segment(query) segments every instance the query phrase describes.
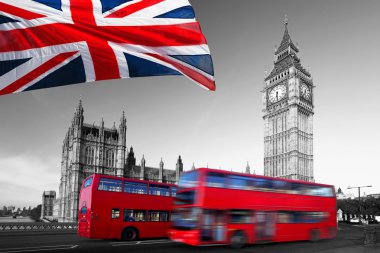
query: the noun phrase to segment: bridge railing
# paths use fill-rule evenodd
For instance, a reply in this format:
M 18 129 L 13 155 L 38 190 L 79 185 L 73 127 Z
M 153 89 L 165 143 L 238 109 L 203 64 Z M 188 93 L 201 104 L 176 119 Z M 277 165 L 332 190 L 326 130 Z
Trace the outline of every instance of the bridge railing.
M 77 229 L 77 223 L 62 223 L 54 222 L 50 223 L 40 222 L 14 222 L 10 223 L 0 223 L 0 233 L 2 232 L 23 231 L 73 231 Z

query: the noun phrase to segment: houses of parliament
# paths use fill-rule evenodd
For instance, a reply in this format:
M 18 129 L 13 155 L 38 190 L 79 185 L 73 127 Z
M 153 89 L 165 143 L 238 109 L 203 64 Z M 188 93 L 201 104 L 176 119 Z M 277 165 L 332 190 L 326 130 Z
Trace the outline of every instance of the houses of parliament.
M 142 157 L 140 165 L 136 165 L 136 160 L 133 148 L 127 150 L 126 143 L 126 133 L 127 129 L 126 118 L 123 111 L 117 128 L 115 124 L 110 128 L 105 127 L 103 119 L 99 125 L 84 123 L 84 111 L 81 100 L 80 100 L 63 142 L 61 168 L 61 175 L 59 188 L 58 211 L 58 221 L 63 222 L 76 222 L 77 218 L 79 195 L 81 186 L 84 179 L 93 173 L 97 173 L 122 177 L 148 180 L 161 182 L 174 183 L 178 182 L 179 177 L 183 170 L 183 165 L 181 156 L 178 157 L 175 170 L 164 169 L 164 163 L 161 158 L 158 168 L 150 167 L 146 166 L 145 158 Z

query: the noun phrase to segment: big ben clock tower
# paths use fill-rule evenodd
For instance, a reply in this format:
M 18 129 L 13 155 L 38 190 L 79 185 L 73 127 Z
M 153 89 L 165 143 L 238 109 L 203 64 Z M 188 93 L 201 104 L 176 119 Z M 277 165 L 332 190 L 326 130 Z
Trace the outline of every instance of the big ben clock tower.
M 264 175 L 269 176 L 300 180 L 309 181 L 314 182 L 313 167 L 313 116 L 314 112 L 313 91 L 314 87 L 312 78 L 309 72 L 302 67 L 300 60 L 298 56 L 299 50 L 297 46 L 292 42 L 288 32 L 288 23 L 286 18 L 284 22 L 285 28 L 283 37 L 280 45 L 275 52 L 274 68 L 264 80 L 263 96 L 264 142 Z

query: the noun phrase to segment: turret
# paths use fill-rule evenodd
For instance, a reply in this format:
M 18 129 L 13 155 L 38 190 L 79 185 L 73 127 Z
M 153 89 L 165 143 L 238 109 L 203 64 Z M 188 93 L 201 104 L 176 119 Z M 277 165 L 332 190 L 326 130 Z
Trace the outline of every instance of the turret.
M 245 173 L 250 174 L 251 174 L 250 169 L 249 163 L 247 161 L 247 165 L 246 168 Z
M 100 123 L 100 127 L 99 136 L 101 142 L 103 143 L 104 141 L 104 120 L 102 116 Z M 94 127 L 95 129 L 95 126 Z
M 136 164 L 136 160 L 134 156 L 134 154 L 133 147 L 131 147 L 129 152 L 128 153 L 126 161 L 126 164 L 124 173 L 124 177 L 129 177 L 133 168 Z
M 180 182 L 179 181 L 179 178 L 183 171 L 183 164 L 180 154 L 177 160 L 176 167 L 176 183 Z
M 80 98 L 78 105 L 75 110 L 73 119 L 72 120 L 72 132 L 74 136 L 74 138 L 80 138 L 81 136 L 81 131 L 83 124 L 84 119 L 83 112 L 84 112 L 81 99 Z
M 144 156 L 144 154 L 141 160 L 141 164 L 140 175 L 140 180 L 144 180 L 145 166 L 146 162 Z
M 83 114 L 84 112 L 82 104 L 82 100 L 80 99 L 77 107 L 75 111 L 74 116 L 73 122 L 75 126 L 82 126 L 83 124 L 84 117 Z
M 119 130 L 119 145 L 121 145 L 125 146 L 126 144 L 126 128 L 127 130 L 126 121 L 125 112 L 123 111 L 120 119 Z
M 125 170 L 125 164 L 126 160 L 125 158 L 127 150 L 126 145 L 126 128 L 127 130 L 126 124 L 126 120 L 124 110 L 120 119 L 119 129 L 118 134 L 118 143 L 117 160 L 117 164 L 118 170 L 121 176 L 124 167 Z M 115 124 L 113 129 L 117 129 L 116 128 Z M 124 176 L 126 175 L 125 172 L 127 171 L 124 171 Z
M 158 181 L 161 182 L 163 181 L 163 177 L 164 163 L 161 157 L 161 160 L 159 164 L 159 172 Z

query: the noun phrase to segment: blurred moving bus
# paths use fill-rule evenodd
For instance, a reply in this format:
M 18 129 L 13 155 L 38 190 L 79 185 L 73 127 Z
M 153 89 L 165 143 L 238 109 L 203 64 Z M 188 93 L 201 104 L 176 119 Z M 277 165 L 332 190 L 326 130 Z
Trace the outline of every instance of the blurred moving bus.
M 78 215 L 78 235 L 83 237 L 92 238 L 133 240 L 140 238 L 167 237 L 167 233 L 170 226 L 169 216 L 172 210 L 173 201 L 177 188 L 175 185 L 139 180 L 128 179 L 112 176 L 94 174 L 83 181 L 80 195 Z
M 336 209 L 336 199 L 334 187 L 330 185 L 319 184 L 302 181 L 291 180 L 217 170 L 202 168 L 182 174 L 179 183 L 172 216 L 172 228 L 168 233 L 172 240 L 194 245 L 229 244 L 234 247 L 243 247 L 246 243 L 277 242 L 304 240 L 316 240 L 335 237 L 337 232 Z

